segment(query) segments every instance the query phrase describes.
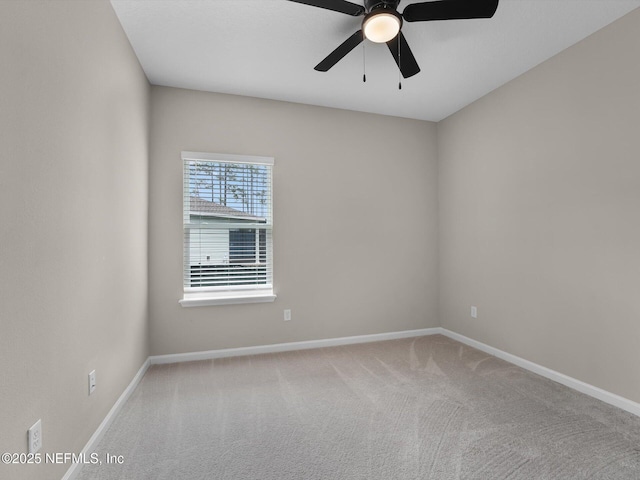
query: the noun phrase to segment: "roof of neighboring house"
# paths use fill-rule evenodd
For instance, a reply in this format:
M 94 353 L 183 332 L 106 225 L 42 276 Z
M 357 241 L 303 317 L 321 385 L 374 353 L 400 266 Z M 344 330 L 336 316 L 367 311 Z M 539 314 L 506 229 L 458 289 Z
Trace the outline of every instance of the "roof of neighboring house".
M 190 214 L 211 216 L 227 218 L 235 218 L 258 221 L 264 221 L 265 218 L 256 216 L 218 203 L 203 199 L 199 197 L 191 196 L 190 199 Z

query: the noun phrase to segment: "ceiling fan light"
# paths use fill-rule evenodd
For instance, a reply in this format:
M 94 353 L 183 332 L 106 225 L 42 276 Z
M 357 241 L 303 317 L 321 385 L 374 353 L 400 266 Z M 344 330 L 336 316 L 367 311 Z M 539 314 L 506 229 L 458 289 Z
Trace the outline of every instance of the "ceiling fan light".
M 397 14 L 388 12 L 373 12 L 364 19 L 363 26 L 364 36 L 369 40 L 376 43 L 385 43 L 396 37 L 400 31 L 401 25 L 401 20 Z

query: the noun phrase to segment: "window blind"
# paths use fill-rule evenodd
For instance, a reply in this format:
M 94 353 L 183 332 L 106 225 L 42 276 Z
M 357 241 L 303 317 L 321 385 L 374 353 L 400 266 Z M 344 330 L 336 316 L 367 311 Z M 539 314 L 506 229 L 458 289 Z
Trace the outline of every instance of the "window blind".
M 182 152 L 183 173 L 184 270 L 183 268 L 184 292 L 196 292 L 271 289 L 273 272 L 272 249 L 272 158 L 195 152 Z

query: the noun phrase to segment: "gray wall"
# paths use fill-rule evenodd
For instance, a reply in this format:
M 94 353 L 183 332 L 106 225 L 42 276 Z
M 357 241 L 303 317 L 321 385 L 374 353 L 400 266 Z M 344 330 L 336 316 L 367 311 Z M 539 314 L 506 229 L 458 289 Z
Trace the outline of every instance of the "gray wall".
M 27 452 L 26 430 L 39 418 L 43 419 L 43 452 L 79 452 L 147 357 L 147 235 L 148 83 L 108 1 L 4 1 L 0 2 L 0 248 L 0 452 Z M 8 479 L 50 479 L 62 477 L 69 465 L 43 465 L 37 466 L 0 466 L 0 477 Z M 95 395 L 87 395 L 87 373 L 96 368 L 98 385 Z
M 150 189 L 150 307 L 152 355 L 298 341 L 412 329 L 436 326 L 436 296 L 437 212 L 436 127 L 433 123 L 272 101 L 152 86 L 151 98 Z M 183 308 L 177 303 L 182 294 L 182 150 L 269 156 L 275 157 L 274 178 L 274 285 L 278 298 L 273 304 L 262 304 Z M 292 308 L 292 322 L 283 322 L 284 308 Z
M 439 316 L 442 326 L 636 401 L 640 399 L 640 189 L 640 9 L 639 9 L 438 124 L 440 249 L 439 254 Z M 478 305 L 479 319 L 470 319 L 470 305 Z

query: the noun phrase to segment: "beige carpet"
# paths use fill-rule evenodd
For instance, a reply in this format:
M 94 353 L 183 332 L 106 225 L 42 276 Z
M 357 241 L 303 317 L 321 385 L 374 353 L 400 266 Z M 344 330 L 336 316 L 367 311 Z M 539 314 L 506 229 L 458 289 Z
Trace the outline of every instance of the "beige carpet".
M 440 335 L 385 342 L 151 367 L 104 438 L 96 452 L 124 455 L 123 465 L 85 466 L 78 480 L 100 479 L 163 480 L 233 479 L 246 480 L 360 479 L 364 480 L 419 479 L 640 479 L 640 418 L 610 406 Z

